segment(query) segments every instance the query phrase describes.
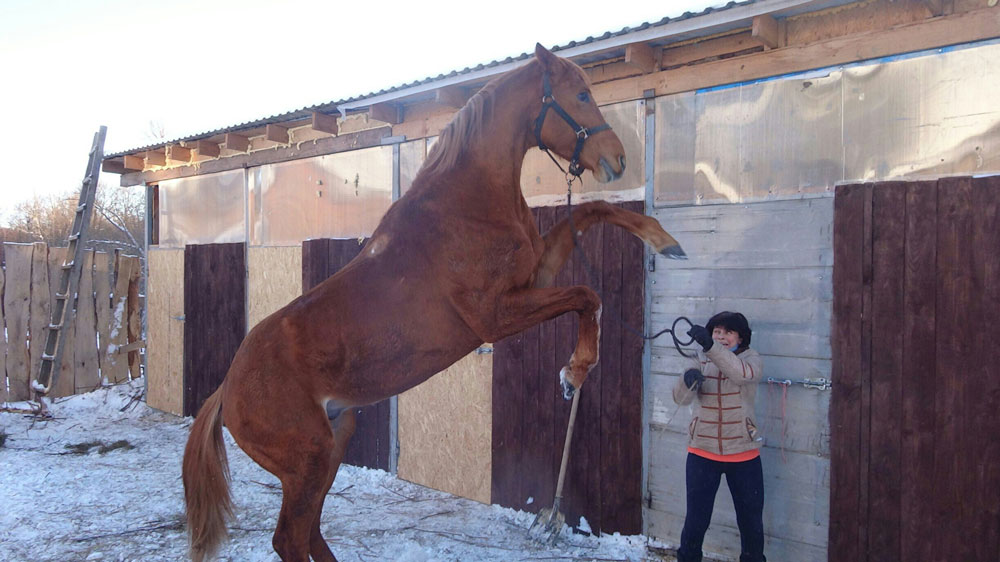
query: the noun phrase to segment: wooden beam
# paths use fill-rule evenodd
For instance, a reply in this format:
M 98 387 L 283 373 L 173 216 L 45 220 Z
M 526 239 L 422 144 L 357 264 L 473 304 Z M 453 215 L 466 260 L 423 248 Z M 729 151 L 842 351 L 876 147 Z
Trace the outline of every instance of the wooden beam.
M 222 144 L 225 149 L 243 152 L 247 152 L 250 145 L 249 139 L 245 136 L 233 133 L 226 133 Z
M 765 49 L 771 49 L 778 48 L 781 44 L 780 31 L 778 22 L 770 15 L 764 14 L 753 17 L 752 30 L 752 36 L 764 45 Z
M 592 92 L 600 105 L 642 99 L 645 90 L 654 89 L 657 96 L 689 91 L 847 63 L 868 60 L 891 55 L 995 38 L 1000 27 L 1000 9 L 986 8 L 955 15 L 923 20 L 886 29 L 873 30 L 800 46 L 796 45 L 732 58 L 723 59 L 595 85 Z
M 103 172 L 119 174 L 125 173 L 126 169 L 122 161 L 114 160 L 103 160 L 102 163 L 102 168 L 101 168 Z
M 647 43 L 635 43 L 626 45 L 625 58 L 625 63 L 645 73 L 651 73 L 659 70 L 661 49 L 653 47 Z
M 154 165 L 164 166 L 166 163 L 165 153 L 156 151 L 145 151 L 145 162 L 147 167 Z
M 190 149 L 176 145 L 169 145 L 166 149 L 166 159 L 172 161 L 187 163 L 191 161 L 192 153 Z
M 392 124 L 398 124 L 402 122 L 400 115 L 401 112 L 398 104 L 387 102 L 374 104 L 369 108 L 369 115 L 372 119 Z
M 458 86 L 446 86 L 435 90 L 435 103 L 441 106 L 457 109 L 463 108 L 470 96 L 465 88 Z
M 691 43 L 671 48 L 666 48 L 661 51 L 660 68 L 666 69 L 724 55 L 742 52 L 754 49 L 761 49 L 758 41 L 752 37 L 750 30 L 739 33 L 718 37 L 695 43 Z
M 337 115 L 331 115 L 313 111 L 312 113 L 311 128 L 314 130 L 335 135 L 338 133 L 338 124 Z
M 383 138 L 392 135 L 392 127 L 384 126 L 351 133 L 343 133 L 337 136 L 330 136 L 299 145 L 293 144 L 268 150 L 230 156 L 201 162 L 197 166 L 193 164 L 145 172 L 133 172 L 121 175 L 120 186 L 131 186 L 171 179 L 190 177 L 212 173 L 325 155 L 381 145 Z
M 289 144 L 289 138 L 288 129 L 276 124 L 268 124 L 265 128 L 265 138 L 270 141 L 285 144 Z
M 194 149 L 196 158 L 197 156 L 218 157 L 220 154 L 219 144 L 204 140 L 198 140 L 188 144 Z
M 133 155 L 124 155 L 123 158 L 123 165 L 126 170 L 138 171 L 142 171 L 145 167 L 145 162 L 144 157 L 137 156 Z

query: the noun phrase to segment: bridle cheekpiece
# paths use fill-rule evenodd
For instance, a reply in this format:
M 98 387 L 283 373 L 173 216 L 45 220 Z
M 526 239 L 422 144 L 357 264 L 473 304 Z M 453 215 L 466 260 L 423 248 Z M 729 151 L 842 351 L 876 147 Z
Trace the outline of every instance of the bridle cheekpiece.
M 579 178 L 585 169 L 579 164 L 579 158 L 585 143 L 589 137 L 599 132 L 610 129 L 610 125 L 606 123 L 590 128 L 580 126 L 559 104 L 553 96 L 548 72 L 544 71 L 542 76 L 543 86 L 542 106 L 539 115 L 535 121 L 534 131 L 538 147 L 550 157 L 565 174 L 566 172 L 549 151 L 548 147 L 544 144 L 541 138 L 541 131 L 549 109 L 554 110 L 575 132 L 577 139 L 573 154 L 569 163 L 568 173 Z

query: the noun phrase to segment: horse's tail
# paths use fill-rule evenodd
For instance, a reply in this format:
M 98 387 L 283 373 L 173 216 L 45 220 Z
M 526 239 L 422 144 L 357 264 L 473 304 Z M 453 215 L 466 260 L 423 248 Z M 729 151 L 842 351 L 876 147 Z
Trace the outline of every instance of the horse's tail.
M 183 460 L 182 475 L 185 493 L 187 524 L 190 542 L 190 556 L 194 562 L 200 562 L 213 556 L 222 541 L 228 536 L 227 521 L 233 514 L 233 507 L 229 489 L 230 478 L 221 421 L 222 392 L 220 388 L 206 400 L 192 426 L 186 446 Z

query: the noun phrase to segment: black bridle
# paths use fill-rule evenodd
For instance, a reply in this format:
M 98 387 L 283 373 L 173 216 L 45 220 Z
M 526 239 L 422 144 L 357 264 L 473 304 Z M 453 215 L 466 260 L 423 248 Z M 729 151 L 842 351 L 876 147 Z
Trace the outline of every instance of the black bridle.
M 581 258 L 585 269 L 592 278 L 596 277 L 590 264 L 578 243 L 572 217 L 572 183 L 581 176 L 584 170 L 579 163 L 579 158 L 586 140 L 591 136 L 599 132 L 610 129 L 610 125 L 606 123 L 590 128 L 580 126 L 558 103 L 553 96 L 548 72 L 543 72 L 542 78 L 543 84 L 542 106 L 539 115 L 535 121 L 534 132 L 539 148 L 546 153 L 565 175 L 567 182 L 567 210 L 569 225 L 574 247 Z M 541 130 L 548 111 L 551 107 L 576 133 L 577 140 L 567 172 L 550 152 L 541 139 Z M 694 343 L 693 337 L 687 342 L 680 341 L 677 332 L 678 322 L 686 322 L 689 326 L 693 325 L 688 318 L 682 316 L 675 319 L 671 327 L 651 335 L 647 335 L 620 320 L 623 326 L 630 332 L 644 340 L 652 340 L 665 333 L 670 333 L 676 350 L 684 357 L 693 357 L 684 352 L 683 347 Z
M 577 139 L 573 154 L 569 161 L 568 173 L 577 177 L 581 176 L 584 170 L 578 161 L 585 143 L 589 137 L 599 132 L 610 129 L 610 125 L 606 123 L 590 128 L 580 126 L 554 98 L 552 91 L 548 72 L 542 72 L 543 88 L 542 105 L 539 116 L 535 120 L 534 131 L 538 146 L 542 150 L 550 157 L 563 172 L 567 173 L 549 151 L 548 147 L 542 141 L 541 132 L 548 110 L 553 109 L 575 132 Z

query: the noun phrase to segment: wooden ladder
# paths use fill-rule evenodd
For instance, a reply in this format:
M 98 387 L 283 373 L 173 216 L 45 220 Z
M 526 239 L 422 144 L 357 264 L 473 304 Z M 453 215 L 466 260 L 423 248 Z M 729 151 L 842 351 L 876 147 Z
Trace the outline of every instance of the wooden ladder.
M 73 301 L 78 290 L 84 258 L 84 249 L 94 205 L 107 127 L 101 126 L 94 139 L 90 152 L 86 175 L 83 181 L 76 213 L 69 237 L 67 250 L 59 274 L 59 283 L 51 313 L 51 323 L 47 326 L 45 345 L 42 353 L 37 379 L 31 384 L 43 414 L 47 408 L 41 398 L 49 393 L 58 377 L 65 341 L 61 336 L 62 328 L 73 321 Z

